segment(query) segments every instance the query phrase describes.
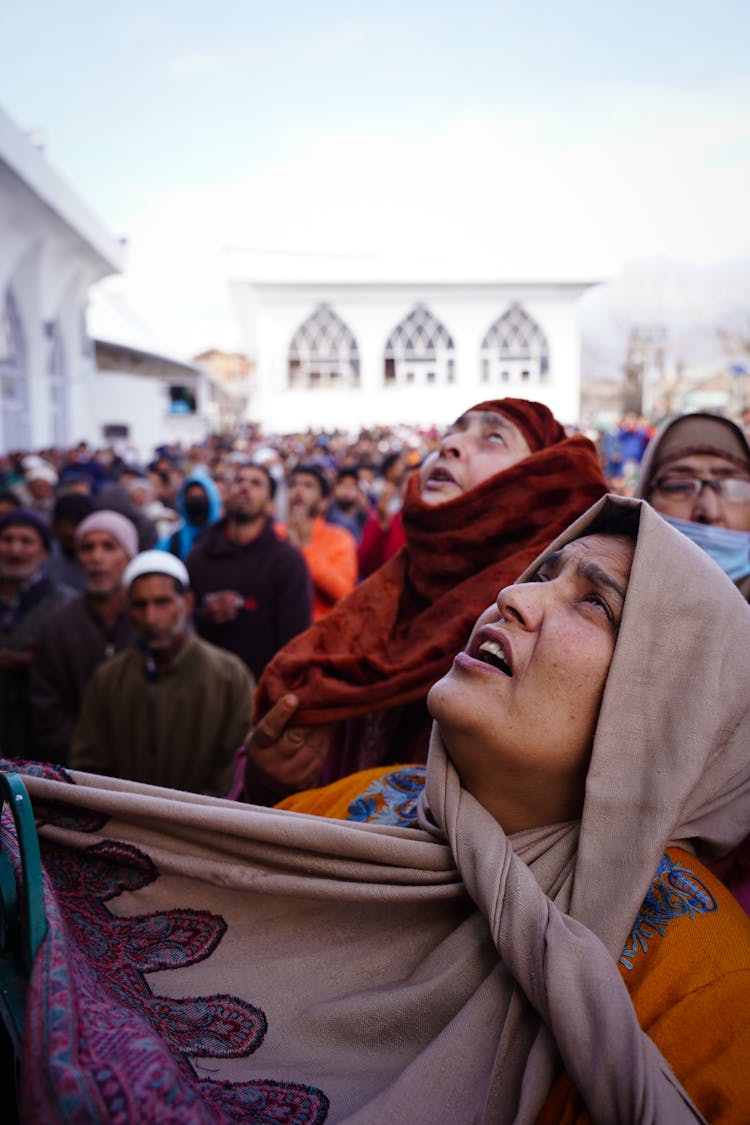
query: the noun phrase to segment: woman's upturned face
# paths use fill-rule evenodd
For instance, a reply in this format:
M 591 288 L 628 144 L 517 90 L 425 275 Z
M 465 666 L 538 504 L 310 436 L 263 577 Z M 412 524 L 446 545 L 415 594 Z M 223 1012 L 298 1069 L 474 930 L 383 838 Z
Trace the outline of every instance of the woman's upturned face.
M 509 833 L 580 816 L 589 758 L 601 700 L 615 646 L 635 544 L 625 536 L 593 534 L 574 541 L 548 558 L 531 581 L 504 588 L 493 605 L 478 619 L 465 650 L 457 655 L 449 672 L 430 691 L 427 703 L 464 785 Z
M 426 457 L 419 471 L 420 492 L 423 503 L 433 506 L 452 500 L 486 480 L 530 455 L 530 447 L 519 429 L 509 419 L 493 411 L 477 411 L 471 410 L 459 418 L 449 429 L 441 440 L 438 449 Z

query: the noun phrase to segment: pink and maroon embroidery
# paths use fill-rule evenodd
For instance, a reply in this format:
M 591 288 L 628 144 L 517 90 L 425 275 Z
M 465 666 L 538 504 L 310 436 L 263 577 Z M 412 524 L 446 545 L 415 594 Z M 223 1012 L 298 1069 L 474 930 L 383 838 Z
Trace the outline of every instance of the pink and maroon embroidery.
M 328 1101 L 322 1092 L 308 1085 L 267 1080 L 233 1083 L 199 1077 L 194 1066 L 208 1067 L 207 1060 L 246 1057 L 261 1048 L 268 1025 L 263 1010 L 238 997 L 222 994 L 174 999 L 153 994 L 145 978 L 146 973 L 189 967 L 212 955 L 227 930 L 224 919 L 205 910 L 174 909 L 127 917 L 114 916 L 105 904 L 122 892 L 140 890 L 159 877 L 151 858 L 129 844 L 107 840 L 78 851 L 42 842 L 48 932 L 35 962 L 28 993 L 21 1064 L 21 1113 L 26 1122 L 46 1121 L 127 1123 L 168 1120 L 178 1125 L 202 1122 L 239 1122 L 261 1125 L 318 1125 L 327 1117 Z M 101 828 L 101 818 L 93 818 L 68 804 L 44 808 L 43 819 L 90 831 Z M 10 820 L 3 819 L 3 846 L 17 867 L 19 856 Z

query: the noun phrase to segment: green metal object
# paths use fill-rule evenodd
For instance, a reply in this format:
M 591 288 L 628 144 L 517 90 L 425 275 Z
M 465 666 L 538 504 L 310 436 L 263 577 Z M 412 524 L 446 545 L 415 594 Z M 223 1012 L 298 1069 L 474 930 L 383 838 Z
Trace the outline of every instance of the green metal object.
M 16 773 L 0 772 L 0 812 L 7 802 L 13 817 L 20 851 L 22 874 L 22 892 L 19 896 L 15 875 L 8 855 L 0 850 L 0 1015 L 16 1055 L 20 1049 L 28 977 L 47 928 L 43 897 L 42 870 L 38 838 L 30 799 L 21 778 Z

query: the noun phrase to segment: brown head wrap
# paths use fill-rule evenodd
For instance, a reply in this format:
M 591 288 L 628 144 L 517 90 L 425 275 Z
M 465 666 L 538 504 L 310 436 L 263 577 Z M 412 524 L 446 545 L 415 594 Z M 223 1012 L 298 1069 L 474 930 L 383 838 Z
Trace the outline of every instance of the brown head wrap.
M 545 405 L 534 401 L 514 398 L 506 398 L 499 400 L 488 400 L 471 407 L 470 411 L 478 412 L 483 411 L 498 413 L 505 417 L 519 429 L 533 453 L 565 439 L 566 435 L 564 429 Z
M 501 587 L 513 581 L 546 544 L 605 491 L 595 447 L 581 434 L 568 438 L 545 405 L 515 398 L 483 402 L 470 409 L 496 411 L 518 426 L 531 447 L 531 454 L 451 500 L 435 506 L 423 503 L 416 473 L 408 479 L 402 516 L 407 545 L 310 628 L 284 647 L 264 670 L 255 698 L 257 719 L 285 692 L 295 691 L 302 705 L 294 720 L 304 724 L 322 724 L 424 701 L 431 684 L 446 672 L 456 652 L 463 645 L 478 614 L 493 601 Z M 429 722 L 425 708 L 419 742 L 400 746 L 401 760 L 424 760 Z

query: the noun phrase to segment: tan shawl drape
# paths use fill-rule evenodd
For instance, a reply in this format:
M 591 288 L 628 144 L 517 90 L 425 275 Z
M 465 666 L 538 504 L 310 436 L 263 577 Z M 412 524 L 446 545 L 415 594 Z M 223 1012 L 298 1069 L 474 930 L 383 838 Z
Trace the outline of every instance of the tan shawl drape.
M 639 1027 L 615 963 L 667 843 L 678 843 L 709 859 L 745 836 L 750 818 L 750 610 L 713 562 L 643 504 L 634 563 L 619 637 L 598 722 L 581 821 L 508 836 L 465 790 L 435 733 L 429 759 L 422 831 L 336 822 L 289 812 L 271 811 L 79 774 L 75 784 L 28 778 L 34 804 L 52 799 L 109 816 L 106 826 L 89 832 L 49 824 L 41 834 L 74 850 L 105 840 L 126 841 L 148 856 L 160 873 L 152 883 L 109 900 L 108 910 L 120 917 L 179 907 L 222 915 L 228 929 L 211 954 L 193 966 L 150 973 L 147 984 L 164 998 L 235 994 L 262 1008 L 269 1025 L 262 1045 L 249 1057 L 195 1059 L 196 1073 L 216 1081 L 302 1083 L 323 1091 L 329 1103 L 327 1122 L 427 1125 L 434 1122 L 533 1123 L 562 1061 L 597 1119 L 611 1125 L 697 1119 L 659 1053 Z M 28 1083 L 43 1071 L 45 1042 L 29 1030 L 23 1056 Z M 564 535 L 564 542 L 583 533 L 604 510 L 639 507 L 638 501 L 604 500 Z

